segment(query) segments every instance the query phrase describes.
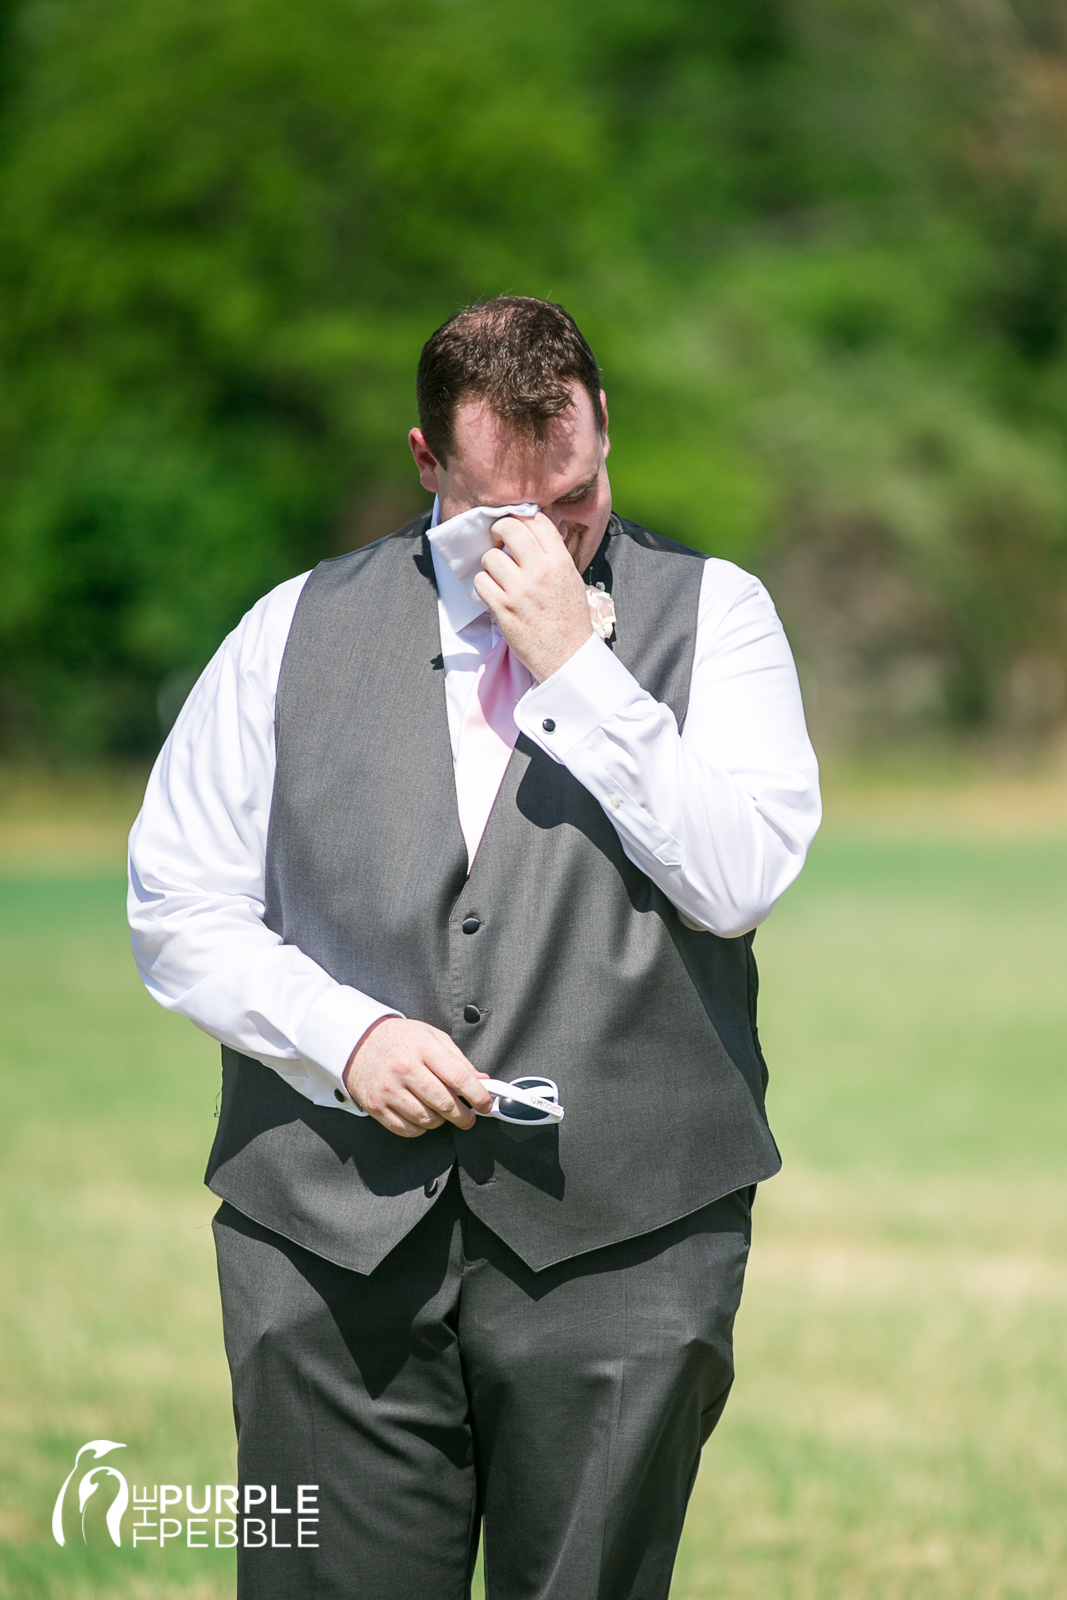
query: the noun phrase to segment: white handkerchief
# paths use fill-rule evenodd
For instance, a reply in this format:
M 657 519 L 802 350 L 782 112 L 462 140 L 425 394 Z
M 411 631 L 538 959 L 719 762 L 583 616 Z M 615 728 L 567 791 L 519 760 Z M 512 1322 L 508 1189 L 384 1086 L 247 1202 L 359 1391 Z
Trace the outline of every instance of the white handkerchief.
M 481 610 L 483 605 L 473 586 L 473 577 L 482 570 L 482 556 L 494 546 L 490 529 L 497 520 L 506 516 L 533 517 L 540 508 L 535 504 L 524 503 L 498 508 L 476 507 L 440 523 L 428 533 L 429 541 L 459 582 L 467 598 Z

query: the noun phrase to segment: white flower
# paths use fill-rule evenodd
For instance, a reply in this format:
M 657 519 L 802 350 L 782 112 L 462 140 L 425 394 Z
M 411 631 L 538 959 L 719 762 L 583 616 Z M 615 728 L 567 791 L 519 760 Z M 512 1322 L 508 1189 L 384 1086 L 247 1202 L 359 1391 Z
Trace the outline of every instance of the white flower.
M 590 609 L 592 627 L 597 636 L 605 641 L 609 640 L 616 625 L 615 605 L 612 597 L 599 587 L 586 586 L 586 594 Z

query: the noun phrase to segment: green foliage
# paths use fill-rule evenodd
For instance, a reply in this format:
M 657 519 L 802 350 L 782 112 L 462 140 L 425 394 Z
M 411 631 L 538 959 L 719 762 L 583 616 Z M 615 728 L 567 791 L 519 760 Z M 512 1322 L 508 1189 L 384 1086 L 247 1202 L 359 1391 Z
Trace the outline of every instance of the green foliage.
M 315 0 L 300 9 L 269 0 L 10 0 L 0 11 L 0 620 L 2 737 L 74 751 L 147 751 L 159 737 L 157 717 L 256 595 L 285 577 L 423 503 L 406 452 L 415 362 L 424 337 L 462 302 L 510 289 L 564 300 L 601 356 L 612 406 L 615 481 L 620 509 L 688 542 L 751 562 L 846 528 L 874 529 L 937 615 L 957 711 L 987 717 L 1019 653 L 1061 650 L 1067 518 L 1064 457 L 1067 200 L 1061 180 L 1063 45 L 1053 7 L 975 17 L 935 0 L 888 8 L 866 0 L 619 0 L 505 9 L 486 0 Z

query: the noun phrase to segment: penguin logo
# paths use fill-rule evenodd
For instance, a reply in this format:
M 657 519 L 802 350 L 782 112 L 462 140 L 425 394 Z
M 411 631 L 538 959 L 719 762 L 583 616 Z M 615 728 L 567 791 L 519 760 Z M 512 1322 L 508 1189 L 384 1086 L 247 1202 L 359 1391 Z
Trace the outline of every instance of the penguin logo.
M 126 1479 L 115 1467 L 109 1465 L 93 1467 L 81 1477 L 79 1488 L 79 1503 L 83 1540 L 87 1542 L 85 1531 L 85 1510 L 90 1497 L 97 1491 L 98 1479 L 109 1476 L 117 1481 L 118 1489 L 106 1515 L 106 1525 L 112 1541 L 117 1548 L 121 1545 L 120 1521 L 129 1503 L 129 1493 Z M 63 1514 L 65 1494 L 83 1455 L 89 1452 L 98 1460 L 115 1449 L 125 1448 L 125 1444 L 101 1439 L 91 1441 L 82 1446 L 77 1453 L 74 1466 L 63 1483 L 56 1500 L 52 1517 L 52 1532 L 57 1543 L 62 1547 L 66 1543 L 63 1526 Z

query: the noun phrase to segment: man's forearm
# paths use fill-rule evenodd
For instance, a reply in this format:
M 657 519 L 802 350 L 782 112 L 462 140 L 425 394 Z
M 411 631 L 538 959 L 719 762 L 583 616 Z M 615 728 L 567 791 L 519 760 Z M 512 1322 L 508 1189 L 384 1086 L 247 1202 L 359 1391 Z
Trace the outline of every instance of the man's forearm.
M 795 670 L 785 637 L 762 586 L 731 567 L 721 586 L 732 580 L 738 599 L 722 616 L 711 614 L 698 641 L 685 728 L 680 734 L 672 710 L 652 699 L 602 641 L 591 639 L 558 673 L 530 691 L 517 707 L 516 720 L 528 737 L 570 770 L 604 808 L 628 857 L 661 888 L 689 921 L 724 936 L 736 936 L 758 925 L 799 872 L 821 817 L 817 764 L 807 736 Z

